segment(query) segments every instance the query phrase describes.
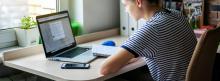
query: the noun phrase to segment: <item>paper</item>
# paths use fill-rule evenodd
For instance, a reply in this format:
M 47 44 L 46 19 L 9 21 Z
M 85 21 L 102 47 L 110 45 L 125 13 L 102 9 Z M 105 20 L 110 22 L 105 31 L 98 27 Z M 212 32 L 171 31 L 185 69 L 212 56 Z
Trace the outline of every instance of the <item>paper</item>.
M 108 46 L 100 45 L 93 45 L 92 48 L 92 53 L 96 56 L 100 56 L 107 57 L 117 53 L 119 49 L 119 47 Z
M 62 23 L 61 21 L 57 21 L 59 22 L 50 23 L 50 28 L 52 35 L 53 40 L 57 41 L 56 40 L 64 39 L 65 38 L 65 34 Z

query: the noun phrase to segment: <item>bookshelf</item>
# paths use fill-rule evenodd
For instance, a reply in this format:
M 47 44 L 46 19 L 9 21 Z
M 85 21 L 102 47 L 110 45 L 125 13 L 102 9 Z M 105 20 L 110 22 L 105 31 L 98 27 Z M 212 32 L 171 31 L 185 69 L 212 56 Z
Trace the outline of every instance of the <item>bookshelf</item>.
M 207 13 L 207 16 L 205 16 L 207 20 L 204 22 L 207 24 L 214 25 L 214 26 L 218 24 L 219 22 L 220 24 L 220 0 L 210 0 L 205 3 L 209 6 L 206 6 L 206 9 L 205 9 Z
M 182 11 L 183 9 L 183 1 L 181 0 L 163 0 L 162 2 L 163 8 L 176 9 L 174 10 Z
M 163 8 L 165 8 L 174 9 L 181 12 L 187 16 L 191 25 L 194 29 L 198 28 L 204 25 L 204 1 L 206 0 L 162 0 L 160 1 Z

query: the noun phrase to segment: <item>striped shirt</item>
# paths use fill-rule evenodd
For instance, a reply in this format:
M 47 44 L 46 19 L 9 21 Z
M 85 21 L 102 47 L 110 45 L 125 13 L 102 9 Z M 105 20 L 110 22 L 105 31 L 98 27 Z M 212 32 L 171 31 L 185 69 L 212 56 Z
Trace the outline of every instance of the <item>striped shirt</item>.
M 184 81 L 187 68 L 192 55 L 197 42 L 195 35 L 190 26 L 188 22 L 186 17 L 184 15 L 177 11 L 165 9 L 162 9 L 157 11 L 151 19 L 147 21 L 145 25 L 137 30 L 127 41 L 125 41 L 121 47 L 127 50 L 133 54 L 137 57 L 146 57 L 146 62 L 150 71 L 152 78 L 156 81 Z

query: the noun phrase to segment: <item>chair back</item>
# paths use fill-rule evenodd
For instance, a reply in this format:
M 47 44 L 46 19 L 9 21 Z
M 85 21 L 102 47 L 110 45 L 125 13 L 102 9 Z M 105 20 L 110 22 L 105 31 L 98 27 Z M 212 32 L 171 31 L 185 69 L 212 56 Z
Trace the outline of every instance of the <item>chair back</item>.
M 212 79 L 212 75 L 213 67 L 216 55 L 217 50 L 219 45 L 220 39 L 220 27 L 213 30 L 209 30 L 204 33 L 201 37 L 198 43 L 197 44 L 193 54 L 189 65 L 187 70 L 186 77 L 185 81 L 211 81 Z

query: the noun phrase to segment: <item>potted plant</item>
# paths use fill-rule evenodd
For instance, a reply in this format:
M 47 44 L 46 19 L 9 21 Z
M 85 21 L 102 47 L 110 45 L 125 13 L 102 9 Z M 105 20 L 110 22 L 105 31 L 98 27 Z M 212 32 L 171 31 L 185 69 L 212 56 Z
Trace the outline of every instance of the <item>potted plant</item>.
M 16 30 L 16 33 L 19 46 L 25 47 L 26 46 L 38 44 L 37 43 L 39 37 L 38 28 L 37 30 L 37 25 L 36 21 L 33 20 L 33 18 L 28 16 L 29 17 L 25 17 L 21 18 L 21 27 L 19 28 L 14 29 Z

